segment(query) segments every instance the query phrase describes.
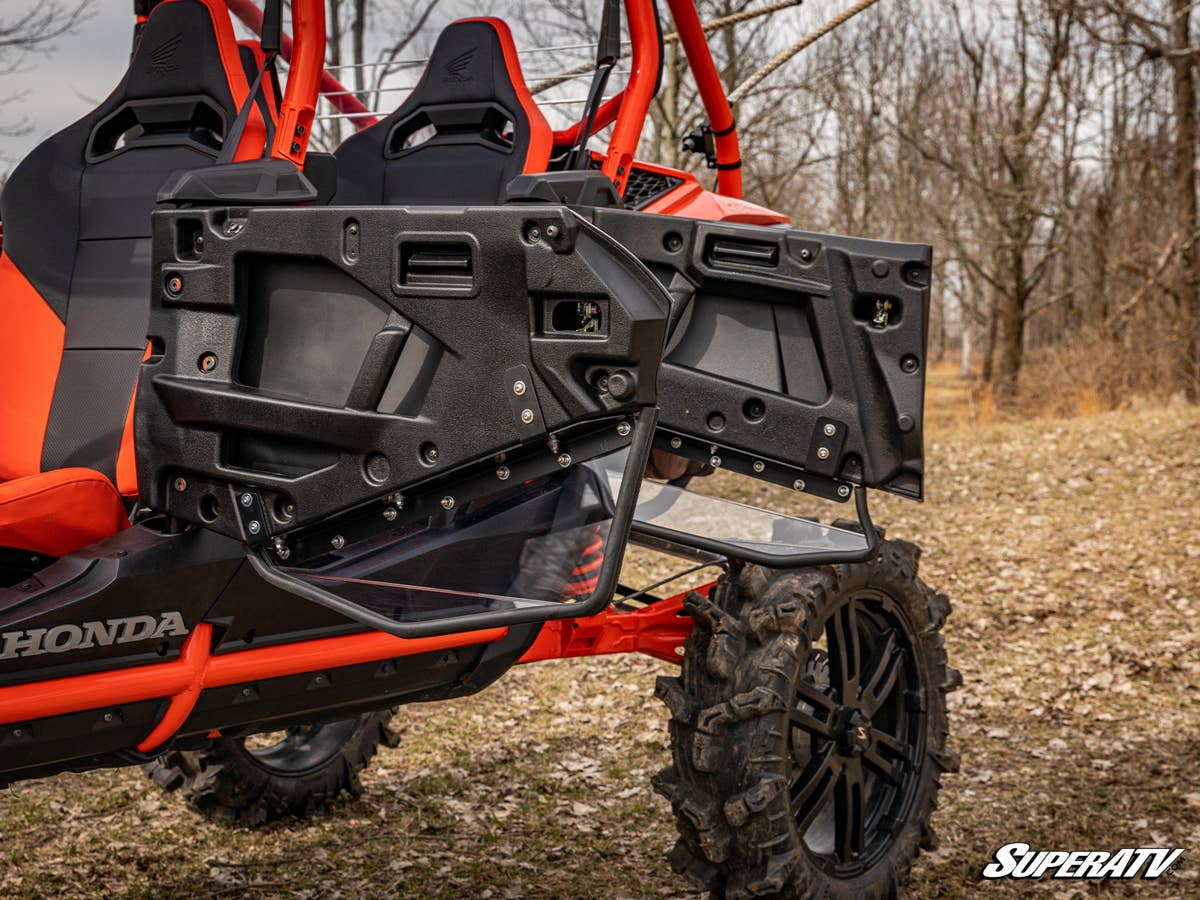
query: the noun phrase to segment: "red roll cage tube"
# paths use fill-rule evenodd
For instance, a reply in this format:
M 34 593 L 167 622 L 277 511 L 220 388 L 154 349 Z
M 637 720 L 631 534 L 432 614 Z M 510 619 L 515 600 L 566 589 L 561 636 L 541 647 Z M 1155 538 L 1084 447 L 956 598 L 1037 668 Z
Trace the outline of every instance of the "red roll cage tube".
M 323 0 L 293 0 L 292 23 L 295 40 L 284 34 L 281 53 L 290 66 L 273 155 L 302 165 L 319 93 L 324 93 L 339 112 L 353 116 L 348 120 L 361 130 L 379 121 L 353 93 L 324 69 L 325 36 Z M 653 0 L 625 0 L 631 46 L 632 70 L 626 87 L 599 107 L 594 126 L 595 131 L 615 123 L 601 170 L 624 191 L 662 66 L 657 18 Z M 694 0 L 667 0 L 680 42 L 696 83 L 715 139 L 718 171 L 717 193 L 740 199 L 742 195 L 739 142 L 734 118 L 710 48 Z M 224 0 L 232 13 L 257 35 L 261 32 L 263 14 L 252 0 Z M 578 122 L 572 127 L 554 132 L 555 146 L 569 146 L 576 141 L 583 122 Z

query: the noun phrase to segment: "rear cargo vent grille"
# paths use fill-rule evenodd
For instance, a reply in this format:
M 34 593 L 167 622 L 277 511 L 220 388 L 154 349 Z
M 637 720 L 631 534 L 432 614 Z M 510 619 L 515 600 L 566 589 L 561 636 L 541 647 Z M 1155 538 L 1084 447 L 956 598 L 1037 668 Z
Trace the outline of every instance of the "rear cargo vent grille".
M 628 179 L 623 198 L 627 207 L 634 209 L 641 209 L 683 183 L 683 179 L 644 169 L 633 168 Z
M 399 283 L 408 287 L 435 287 L 470 288 L 473 283 L 473 261 L 470 247 L 465 243 L 412 243 L 404 242 L 400 249 Z
M 705 257 L 708 264 L 715 267 L 730 268 L 776 268 L 779 260 L 779 249 L 778 244 L 725 237 L 713 237 L 707 245 Z

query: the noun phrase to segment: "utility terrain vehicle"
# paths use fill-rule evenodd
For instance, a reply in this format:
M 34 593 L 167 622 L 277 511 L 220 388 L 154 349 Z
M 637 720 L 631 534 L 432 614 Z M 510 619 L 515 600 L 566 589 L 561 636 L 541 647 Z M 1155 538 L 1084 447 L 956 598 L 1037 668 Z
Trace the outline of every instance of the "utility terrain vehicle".
M 931 833 L 939 776 L 956 764 L 946 745 L 945 692 L 957 684 L 939 634 L 950 604 L 918 579 L 916 547 L 884 537 L 869 521 L 869 487 L 920 500 L 930 247 L 808 233 L 741 197 L 738 131 L 691 0 L 606 2 L 591 87 L 575 125 L 554 130 L 533 98 L 508 26 L 494 17 L 458 20 L 443 31 L 417 83 L 393 112 L 370 111 L 327 70 L 321 0 L 293 0 L 288 35 L 278 0 L 137 0 L 134 47 L 126 76 L 95 111 L 42 143 L 14 170 L 3 192 L 0 311 L 0 782 L 135 763 L 201 813 L 247 825 L 308 812 L 357 782 L 402 704 L 477 693 L 519 662 L 639 651 L 683 666 L 656 689 L 668 708 L 674 762 L 654 780 L 679 823 L 673 868 L 723 897 L 892 895 Z M 709 117 L 687 140 L 717 175 L 713 191 L 691 174 L 637 161 L 635 151 L 661 73 L 664 39 L 680 42 Z M 715 489 L 736 475 L 852 506 L 856 519 L 828 525 L 726 500 Z M 629 541 L 714 571 L 711 584 L 672 596 L 619 579 Z M 357 130 L 331 155 L 308 151 L 321 91 Z M 630 61 L 624 88 L 606 98 L 607 79 L 620 57 Z M 231 10 L 261 39 L 237 42 Z M 605 150 L 591 150 L 588 139 L 611 126 Z M 688 479 L 719 470 L 699 494 Z

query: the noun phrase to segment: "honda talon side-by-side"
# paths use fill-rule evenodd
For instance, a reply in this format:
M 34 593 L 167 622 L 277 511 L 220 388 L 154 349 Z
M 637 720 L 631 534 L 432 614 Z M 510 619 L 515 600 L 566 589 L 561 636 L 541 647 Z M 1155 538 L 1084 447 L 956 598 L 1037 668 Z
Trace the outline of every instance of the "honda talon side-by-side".
M 680 836 L 669 865 L 718 897 L 882 897 L 895 895 L 931 831 L 940 775 L 957 767 L 947 742 L 945 694 L 959 683 L 939 635 L 950 603 L 918 578 L 918 547 L 883 535 L 869 518 L 869 489 L 923 498 L 923 413 L 931 248 L 795 230 L 786 217 L 742 199 L 739 133 L 692 0 L 605 0 L 588 97 L 574 125 L 553 129 L 527 84 L 509 26 L 491 16 L 458 20 L 441 32 L 417 82 L 394 110 L 370 110 L 327 69 L 323 2 L 278 0 L 137 0 L 129 70 L 98 109 L 39 144 L 10 175 L 0 208 L 0 783 L 133 764 L 200 814 L 248 826 L 307 813 L 357 785 L 379 744 L 393 745 L 405 704 L 476 694 L 519 663 L 636 651 L 682 667 L 656 685 L 668 712 L 673 761 L 653 781 L 672 808 Z M 712 191 L 690 173 L 639 161 L 636 149 L 662 74 L 665 28 L 690 65 L 708 120 L 685 138 L 716 176 Z M 627 584 L 620 573 L 629 542 L 720 576 L 680 594 Z M 724 480 L 758 479 L 854 512 L 829 524 L 725 499 Z M 331 102 L 354 131 L 330 154 L 308 150 L 319 102 Z M 618 57 L 629 62 L 628 81 L 609 97 L 604 90 Z M 257 37 L 239 42 L 234 17 Z

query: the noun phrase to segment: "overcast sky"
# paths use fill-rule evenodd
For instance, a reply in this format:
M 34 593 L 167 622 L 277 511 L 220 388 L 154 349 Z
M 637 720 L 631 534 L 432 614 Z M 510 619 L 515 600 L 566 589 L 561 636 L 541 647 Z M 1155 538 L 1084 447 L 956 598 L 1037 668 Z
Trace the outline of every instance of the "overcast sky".
M 30 125 L 28 133 L 17 136 L 0 135 L 0 170 L 7 170 L 39 142 L 87 113 L 115 87 L 125 71 L 132 38 L 133 17 L 131 0 L 96 0 L 91 6 L 90 19 L 72 34 L 58 38 L 52 50 L 26 56 L 16 72 L 0 76 L 0 97 L 23 95 L 0 107 L 0 130 L 6 130 L 18 120 Z M 30 8 L 30 0 L 0 0 L 0 21 L 11 21 Z

